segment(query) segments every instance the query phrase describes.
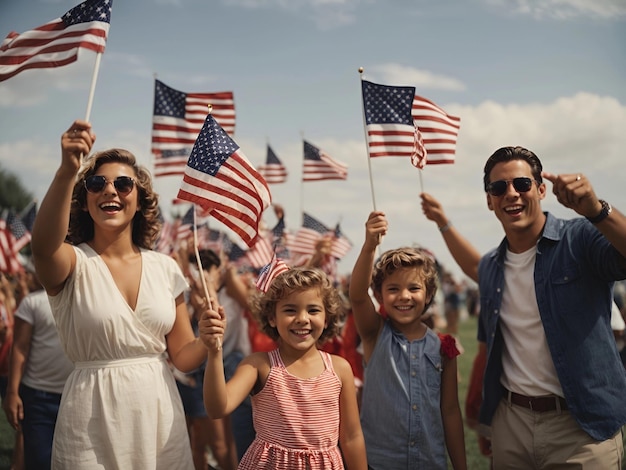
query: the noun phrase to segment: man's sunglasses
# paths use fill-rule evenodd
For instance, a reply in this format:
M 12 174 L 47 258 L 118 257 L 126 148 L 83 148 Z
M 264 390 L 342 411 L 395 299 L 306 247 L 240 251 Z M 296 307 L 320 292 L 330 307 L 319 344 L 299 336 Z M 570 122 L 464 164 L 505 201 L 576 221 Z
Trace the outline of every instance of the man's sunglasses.
M 486 187 L 486 191 L 491 195 L 496 197 L 501 196 L 507 191 L 508 185 L 511 182 L 516 192 L 522 193 L 527 192 L 531 189 L 534 180 L 530 178 L 526 177 L 519 177 L 512 180 L 500 180 L 489 183 Z
M 120 176 L 111 181 L 100 175 L 94 175 L 87 177 L 84 181 L 84 185 L 87 191 L 91 193 L 98 193 L 102 191 L 109 182 L 112 182 L 116 191 L 120 194 L 124 195 L 130 193 L 134 186 L 135 182 L 133 178 L 126 176 Z

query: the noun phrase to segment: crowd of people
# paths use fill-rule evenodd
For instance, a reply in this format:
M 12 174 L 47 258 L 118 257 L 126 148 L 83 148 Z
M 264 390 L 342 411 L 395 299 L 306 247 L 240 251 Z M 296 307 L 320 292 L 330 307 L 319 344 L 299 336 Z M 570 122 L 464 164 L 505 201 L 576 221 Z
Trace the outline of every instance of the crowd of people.
M 626 297 L 626 217 L 598 196 L 583 173 L 555 175 L 545 172 L 537 155 L 523 147 L 502 147 L 486 160 L 483 183 L 487 206 L 499 220 L 505 233 L 498 248 L 481 255 L 447 216 L 442 205 L 432 194 L 421 194 L 422 211 L 437 227 L 455 261 L 476 287 L 457 281 L 427 249 L 409 245 L 378 252 L 381 240 L 390 228 L 384 211 L 372 211 L 364 223 L 364 239 L 351 274 L 342 277 L 329 267 L 331 239 L 322 236 L 314 254 L 278 274 L 264 290 L 255 285 L 258 272 L 240 268 L 226 253 L 197 248 L 189 237 L 170 256 L 153 250 L 159 229 L 158 202 L 149 173 L 124 149 L 112 149 L 89 155 L 96 137 L 87 121 L 75 121 L 61 138 L 62 160 L 39 210 L 32 234 L 32 265 L 13 279 L 3 275 L 0 287 L 0 391 L 7 420 L 16 431 L 14 469 L 202 469 L 415 469 L 467 469 L 464 424 L 477 433 L 481 451 L 493 468 L 621 468 L 623 457 L 622 428 L 626 423 L 623 394 L 626 387 L 624 314 Z M 464 410 L 459 404 L 457 356 L 464 351 L 457 334 L 463 311 L 478 318 L 478 351 L 473 363 Z M 548 181 L 557 200 L 579 216 L 562 221 L 540 207 L 548 192 Z

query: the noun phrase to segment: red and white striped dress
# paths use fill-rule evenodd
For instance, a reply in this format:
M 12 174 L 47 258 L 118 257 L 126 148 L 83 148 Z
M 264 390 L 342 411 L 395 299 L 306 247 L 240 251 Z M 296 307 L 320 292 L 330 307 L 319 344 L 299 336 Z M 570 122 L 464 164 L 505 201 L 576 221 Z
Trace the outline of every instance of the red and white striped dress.
M 340 414 L 339 409 L 339 398 L 342 386 L 341 381 L 333 369 L 331 357 L 327 352 L 319 351 L 325 364 L 325 370 L 317 377 L 302 379 L 292 375 L 286 369 L 278 350 L 268 352 L 271 368 L 264 388 L 257 394 L 252 397 L 253 419 L 256 432 L 256 437 L 239 464 L 239 469 L 255 470 L 260 469 L 285 470 L 312 469 L 345 469 L 338 446 Z

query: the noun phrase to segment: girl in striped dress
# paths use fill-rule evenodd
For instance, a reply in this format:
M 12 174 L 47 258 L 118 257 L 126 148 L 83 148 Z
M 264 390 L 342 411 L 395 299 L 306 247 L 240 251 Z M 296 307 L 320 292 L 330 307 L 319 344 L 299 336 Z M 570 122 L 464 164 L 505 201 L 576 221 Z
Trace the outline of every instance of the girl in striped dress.
M 277 276 L 264 294 L 254 299 L 253 308 L 264 332 L 278 342 L 278 348 L 269 352 L 256 352 L 243 360 L 230 380 L 226 384 L 219 345 L 215 339 L 223 336 L 226 325 L 223 309 L 219 306 L 200 321 L 200 332 L 205 344 L 216 344 L 209 351 L 204 380 L 204 403 L 209 415 L 214 419 L 227 415 L 251 393 L 256 438 L 240 462 L 239 469 L 282 469 L 287 470 L 310 469 L 367 469 L 365 445 L 360 423 L 353 372 L 345 359 L 319 350 L 317 346 L 338 332 L 341 313 L 341 304 L 336 290 L 322 270 L 311 268 L 292 268 Z

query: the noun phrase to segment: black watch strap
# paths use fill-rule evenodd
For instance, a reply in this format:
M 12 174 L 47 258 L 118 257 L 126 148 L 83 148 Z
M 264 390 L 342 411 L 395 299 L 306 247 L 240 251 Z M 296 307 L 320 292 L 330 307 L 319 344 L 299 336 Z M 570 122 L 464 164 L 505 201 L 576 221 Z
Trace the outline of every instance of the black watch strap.
M 593 217 L 587 217 L 587 218 L 592 224 L 596 224 L 602 221 L 607 217 L 608 217 L 612 210 L 612 208 L 610 204 L 604 200 L 599 200 L 602 206 L 602 208 L 600 212 L 597 216 Z

